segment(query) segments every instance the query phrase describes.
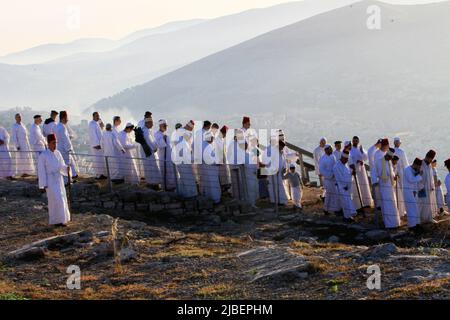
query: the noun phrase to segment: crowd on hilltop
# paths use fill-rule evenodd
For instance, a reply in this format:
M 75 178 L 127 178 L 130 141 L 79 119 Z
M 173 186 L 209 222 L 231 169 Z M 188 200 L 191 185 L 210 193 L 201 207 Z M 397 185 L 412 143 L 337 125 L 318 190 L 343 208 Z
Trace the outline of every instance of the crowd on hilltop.
M 302 209 L 302 177 L 299 168 L 299 154 L 286 147 L 286 138 L 282 130 L 272 130 L 267 145 L 261 144 L 249 117 L 242 117 L 242 128 L 234 129 L 205 120 L 199 124 L 191 120 L 184 124 L 178 123 L 170 131 L 168 122 L 164 118 L 154 122 L 152 112 L 146 111 L 143 119 L 136 124 L 130 123 L 123 124 L 120 116 L 115 116 L 110 124 L 103 122 L 98 112 L 94 112 L 89 123 L 89 133 L 91 168 L 97 179 L 109 179 L 114 183 L 141 184 L 144 180 L 150 188 L 174 191 L 187 198 L 203 195 L 218 203 L 225 192 L 254 206 L 258 199 L 267 197 L 272 204 L 287 205 L 290 199 L 298 211 Z M 314 151 L 315 169 L 323 187 L 324 210 L 327 215 L 332 212 L 343 217 L 344 221 L 351 222 L 358 213 L 364 213 L 370 206 L 382 212 L 385 228 L 399 228 L 402 216 L 407 216 L 409 228 L 420 232 L 420 224 L 433 221 L 440 214 L 446 213 L 442 185 L 436 173 L 436 153 L 431 149 L 423 160 L 418 158 L 410 164 L 398 138 L 394 139 L 394 146 L 390 147 L 389 139 L 380 139 L 367 151 L 361 146 L 358 136 L 349 141 L 336 141 L 333 148 L 324 137 Z M 50 224 L 65 225 L 70 219 L 64 186 L 76 181 L 79 172 L 73 147 L 67 111 L 52 111 L 49 118 L 44 121 L 41 115 L 35 115 L 30 131 L 23 125 L 21 114 L 16 114 L 11 134 L 4 128 L 0 126 L 0 178 L 13 179 L 18 176 L 37 175 L 39 179 L 39 187 L 46 190 L 49 200 Z M 444 182 L 450 191 L 450 174 Z M 444 163 L 450 171 L 450 159 Z

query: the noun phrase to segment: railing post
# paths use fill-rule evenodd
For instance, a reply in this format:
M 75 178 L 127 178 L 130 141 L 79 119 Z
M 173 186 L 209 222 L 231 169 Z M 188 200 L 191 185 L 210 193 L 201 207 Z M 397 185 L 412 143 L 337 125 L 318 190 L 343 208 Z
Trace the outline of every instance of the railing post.
M 113 187 L 112 182 L 110 169 L 109 165 L 108 156 L 105 156 L 105 163 L 107 172 L 108 182 L 109 190 L 111 194 L 113 191 Z

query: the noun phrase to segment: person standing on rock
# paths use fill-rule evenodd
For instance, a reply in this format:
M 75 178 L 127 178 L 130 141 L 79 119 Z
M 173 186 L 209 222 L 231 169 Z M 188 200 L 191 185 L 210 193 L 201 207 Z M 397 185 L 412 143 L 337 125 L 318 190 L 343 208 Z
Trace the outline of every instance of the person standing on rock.
M 335 166 L 333 167 L 333 171 L 336 181 L 343 211 L 344 215 L 344 222 L 353 222 L 355 217 L 357 213 L 352 200 L 352 173 L 350 169 L 347 164 L 349 160 L 349 153 L 345 150 L 342 155 L 340 160 L 336 162 Z
M 342 141 L 339 140 L 334 142 L 335 150 L 333 152 L 334 158 L 335 156 L 336 161 L 339 161 L 341 157 L 342 153 Z
M 94 112 L 92 116 L 93 119 L 89 122 L 89 139 L 91 151 L 92 159 L 92 163 L 96 179 L 101 180 L 106 179 L 106 175 L 104 154 L 103 150 L 101 146 L 101 142 L 103 133 L 102 127 L 100 126 L 101 120 L 98 112 Z
M 9 180 L 13 180 L 14 173 L 13 172 L 13 160 L 9 148 L 10 137 L 8 132 L 4 127 L 0 126 L 0 178 L 5 178 Z
M 65 161 L 66 165 L 71 166 L 71 162 L 75 160 L 73 158 L 70 153 L 73 152 L 73 147 L 69 133 L 69 132 L 66 126 L 68 122 L 68 115 L 66 111 L 62 111 L 59 113 L 60 121 L 56 126 L 54 130 L 55 135 L 57 140 L 57 148 L 60 153 Z M 67 177 L 63 177 L 66 184 L 68 183 Z M 76 176 L 72 177 L 76 179 Z
M 162 179 L 162 186 L 165 191 L 172 191 L 176 189 L 176 180 L 174 168 L 174 164 L 172 161 L 172 150 L 169 135 L 168 137 L 167 130 L 168 127 L 166 119 L 162 119 L 158 121 L 159 126 L 159 130 L 155 134 L 155 138 L 158 149 L 158 156 L 160 164 L 161 173 Z
M 157 153 L 157 146 L 155 138 L 153 132 L 153 118 L 151 116 L 145 119 L 144 127 L 142 127 L 144 138 L 152 153 L 147 157 L 144 152 L 142 148 L 139 148 L 141 152 L 145 157 L 144 166 L 145 179 L 148 185 L 155 189 L 158 189 L 161 182 L 161 178 L 160 165 Z
M 294 208 L 301 211 L 302 209 L 302 182 L 300 174 L 296 172 L 296 168 L 295 164 L 291 163 L 289 166 L 289 172 L 286 173 L 283 178 L 287 181 L 292 195 L 292 200 L 294 203 Z
M 126 151 L 122 146 L 118 138 L 112 131 L 112 126 L 109 122 L 104 129 L 106 129 L 103 135 L 102 134 L 101 145 L 105 157 L 106 157 L 105 161 L 108 161 L 108 165 L 110 178 L 112 182 L 117 182 L 122 181 L 123 177 L 121 176 L 120 169 L 120 158 Z
M 57 144 L 55 134 L 51 134 L 47 136 L 48 149 L 41 153 L 38 159 L 38 172 L 39 188 L 45 190 L 48 199 L 49 221 L 49 225 L 60 226 L 66 226 L 70 219 L 70 213 L 65 189 L 63 176 L 67 176 L 69 167 L 66 163 L 61 154 L 56 148 Z
M 320 168 L 319 162 L 321 158 L 325 153 L 325 152 L 324 148 L 327 143 L 327 139 L 324 137 L 320 138 L 319 146 L 313 150 L 313 157 L 315 165 L 315 172 L 318 177 L 319 177 L 320 185 L 323 186 L 323 179 L 319 166 Z M 326 191 L 324 191 L 322 195 L 322 198 L 324 198 L 326 193 Z
M 138 169 L 135 158 L 138 145 L 133 140 L 132 132 L 134 128 L 134 125 L 130 123 L 127 123 L 124 130 L 120 132 L 119 136 L 119 140 L 122 146 L 126 152 L 122 154 L 121 161 L 121 168 L 122 172 L 121 174 L 124 178 L 125 182 L 134 185 L 138 185 L 140 180 L 139 176 Z
M 376 172 L 378 179 L 377 183 L 380 190 L 381 209 L 385 227 L 388 229 L 397 229 L 401 224 L 395 191 L 395 176 L 392 163 L 392 159 L 394 156 L 395 149 L 390 148 L 384 157 L 378 159 L 376 163 Z
M 45 120 L 45 121 L 43 125 L 43 134 L 46 138 L 49 134 L 53 134 L 55 133 L 54 130 L 57 124 L 55 120 L 59 113 L 56 111 L 52 110 L 49 118 Z
M 444 207 L 445 205 L 444 200 L 444 196 L 442 188 L 442 183 L 440 179 L 439 178 L 437 168 L 437 161 L 435 158 L 432 162 L 432 168 L 436 191 L 436 197 L 438 209 L 440 214 L 444 213 Z
M 17 151 L 15 154 L 16 174 L 25 177 L 35 174 L 35 167 L 28 136 L 28 131 L 25 126 L 22 122 L 21 114 L 17 113 L 15 116 L 15 123 L 12 128 L 12 136 L 11 141 Z
M 372 206 L 373 201 L 372 197 L 367 173 L 366 168 L 366 161 L 368 161 L 368 154 L 360 144 L 359 146 L 360 139 L 356 135 L 352 140 L 352 147 L 350 151 L 349 167 L 353 170 L 354 179 L 353 183 L 354 187 L 352 188 L 353 192 L 353 198 L 355 203 L 355 207 L 358 211 L 358 209 L 363 210 Z
M 446 177 L 445 182 L 445 184 L 447 192 L 446 198 L 447 206 L 448 211 L 450 212 L 450 158 L 445 161 L 445 166 L 448 170 L 449 172 Z
M 37 158 L 40 153 L 46 150 L 47 146 L 46 139 L 43 134 L 42 130 L 40 126 L 42 122 L 42 118 L 40 115 L 36 115 L 32 118 L 34 118 L 34 122 L 31 127 L 30 132 L 30 142 L 32 150 L 37 153 L 36 154 Z
M 404 169 L 403 180 L 403 193 L 407 215 L 409 229 L 414 232 L 420 231 L 420 226 L 421 220 L 417 201 L 418 197 L 419 184 L 422 180 L 422 176 L 420 174 L 422 163 L 422 159 L 416 158 L 411 166 Z
M 324 186 L 326 195 L 324 203 L 324 213 L 328 215 L 330 212 L 339 213 L 342 209 L 338 192 L 336 185 L 336 181 L 333 170 L 335 165 L 337 161 L 333 153 L 333 149 L 330 145 L 326 145 L 324 149 L 325 149 L 325 154 L 321 158 L 319 162 L 319 167 L 322 174 L 324 178 Z M 342 158 L 342 152 L 341 155 Z
M 438 214 L 438 210 L 436 193 L 436 189 L 434 177 L 432 167 L 432 162 L 436 156 L 436 152 L 434 150 L 430 150 L 426 155 L 423 161 L 421 170 L 422 172 L 422 182 L 420 183 L 420 187 L 418 195 L 418 201 L 421 218 L 422 223 L 431 223 L 435 220 L 432 219 Z

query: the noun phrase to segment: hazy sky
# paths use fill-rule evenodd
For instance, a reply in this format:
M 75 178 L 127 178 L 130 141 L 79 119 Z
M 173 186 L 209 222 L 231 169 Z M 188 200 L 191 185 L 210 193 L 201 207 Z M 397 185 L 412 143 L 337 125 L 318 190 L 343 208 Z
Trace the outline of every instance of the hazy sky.
M 117 39 L 139 29 L 157 26 L 170 21 L 198 18 L 212 18 L 258 7 L 265 7 L 290 1 L 282 0 L 0 0 L 0 56 L 32 47 L 40 44 L 68 42 L 78 38 L 89 37 L 103 37 L 113 39 Z M 390 0 L 384 2 L 397 3 L 412 3 L 435 2 L 437 0 Z M 74 18 L 78 10 L 80 14 L 80 21 L 79 26 Z

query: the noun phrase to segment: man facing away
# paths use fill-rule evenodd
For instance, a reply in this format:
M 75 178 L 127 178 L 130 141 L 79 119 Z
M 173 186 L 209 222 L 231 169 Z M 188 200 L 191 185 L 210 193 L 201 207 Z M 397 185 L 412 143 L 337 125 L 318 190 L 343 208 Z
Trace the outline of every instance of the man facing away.
M 16 173 L 24 177 L 35 174 L 35 167 L 28 136 L 28 131 L 22 121 L 21 115 L 18 112 L 15 116 L 15 123 L 12 129 L 12 142 L 18 152 L 15 153 L 16 167 Z
M 122 182 L 122 177 L 120 171 L 120 158 L 125 152 L 117 136 L 113 134 L 112 130 L 112 126 L 109 122 L 105 127 L 106 129 L 101 140 L 101 145 L 103 152 L 104 156 L 106 157 L 105 161 L 107 161 L 109 170 L 110 178 L 112 182 Z
M 422 164 L 422 159 L 416 158 L 411 166 L 406 167 L 404 170 L 403 189 L 403 193 L 407 215 L 408 225 L 409 229 L 414 232 L 417 233 L 421 231 L 420 223 L 421 223 L 420 215 L 417 201 L 418 197 L 419 184 L 422 180 L 420 173 L 421 168 Z
M 54 130 L 57 124 L 56 121 L 56 117 L 57 117 L 59 113 L 56 111 L 52 110 L 48 119 L 46 119 L 43 125 L 43 134 L 46 138 L 49 134 L 53 134 L 54 132 Z
M 324 203 L 324 213 L 328 214 L 332 212 L 339 214 L 342 209 L 341 207 L 339 195 L 336 185 L 336 181 L 333 170 L 335 165 L 337 161 L 333 153 L 333 148 L 329 145 L 325 145 L 325 154 L 321 158 L 319 162 L 319 166 L 321 174 L 324 178 L 324 186 L 326 195 Z
M 436 152 L 434 150 L 430 150 L 426 155 L 423 161 L 421 170 L 422 172 L 422 182 L 420 183 L 420 187 L 418 195 L 418 201 L 420 214 L 422 223 L 431 223 L 435 220 L 432 219 L 438 214 L 438 210 L 436 194 L 436 190 L 433 172 L 432 167 L 432 162 L 436 156 Z
M 322 137 L 319 142 L 319 146 L 314 149 L 313 154 L 314 161 L 315 165 L 315 172 L 316 174 L 319 178 L 321 186 L 323 186 L 323 179 L 320 170 L 319 166 L 320 167 L 319 163 L 320 159 L 325 153 L 324 148 L 327 143 L 327 139 L 324 137 Z M 325 191 L 322 197 L 323 199 L 325 196 Z
M 96 179 L 106 179 L 105 161 L 104 156 L 103 150 L 101 146 L 101 142 L 103 133 L 103 131 L 100 125 L 101 120 L 98 112 L 93 112 L 92 119 L 89 123 L 89 137 L 92 159 L 93 167 Z
M 441 180 L 439 178 L 437 168 L 437 161 L 435 158 L 432 162 L 432 167 L 434 180 L 436 191 L 436 196 L 437 204 L 439 211 L 441 214 L 445 212 L 444 207 L 445 205 L 444 201 L 444 197 Z
M 38 168 L 39 188 L 45 190 L 48 199 L 49 221 L 49 225 L 60 226 L 65 226 L 70 220 L 70 213 L 64 183 L 63 176 L 67 176 L 69 167 L 66 163 L 61 154 L 56 148 L 56 136 L 53 134 L 47 135 L 48 149 L 41 153 L 38 159 Z
M 356 135 L 352 140 L 352 147 L 350 151 L 350 157 L 349 166 L 353 171 L 354 179 L 353 198 L 355 203 L 355 207 L 357 210 L 360 209 L 370 208 L 373 202 L 366 168 L 365 166 L 368 159 L 368 155 L 364 148 L 359 144 L 360 140 Z
M 145 119 L 144 127 L 142 128 L 143 132 L 144 138 L 152 153 L 147 157 L 144 152 L 142 148 L 141 153 L 145 156 L 145 161 L 143 161 L 144 167 L 145 179 L 148 185 L 154 189 L 158 189 L 160 184 L 162 183 L 161 178 L 160 165 L 157 153 L 157 146 L 153 131 L 154 122 L 153 124 L 153 119 L 151 116 Z
M 71 152 L 73 152 L 73 146 L 70 137 L 69 132 L 66 126 L 69 120 L 68 115 L 66 111 L 61 111 L 59 114 L 60 121 L 54 129 L 55 134 L 57 142 L 57 148 L 65 162 L 66 165 L 71 166 L 71 162 L 74 161 L 72 155 L 71 157 Z M 66 184 L 68 183 L 67 177 L 63 177 Z M 72 177 L 75 178 L 77 177 Z

